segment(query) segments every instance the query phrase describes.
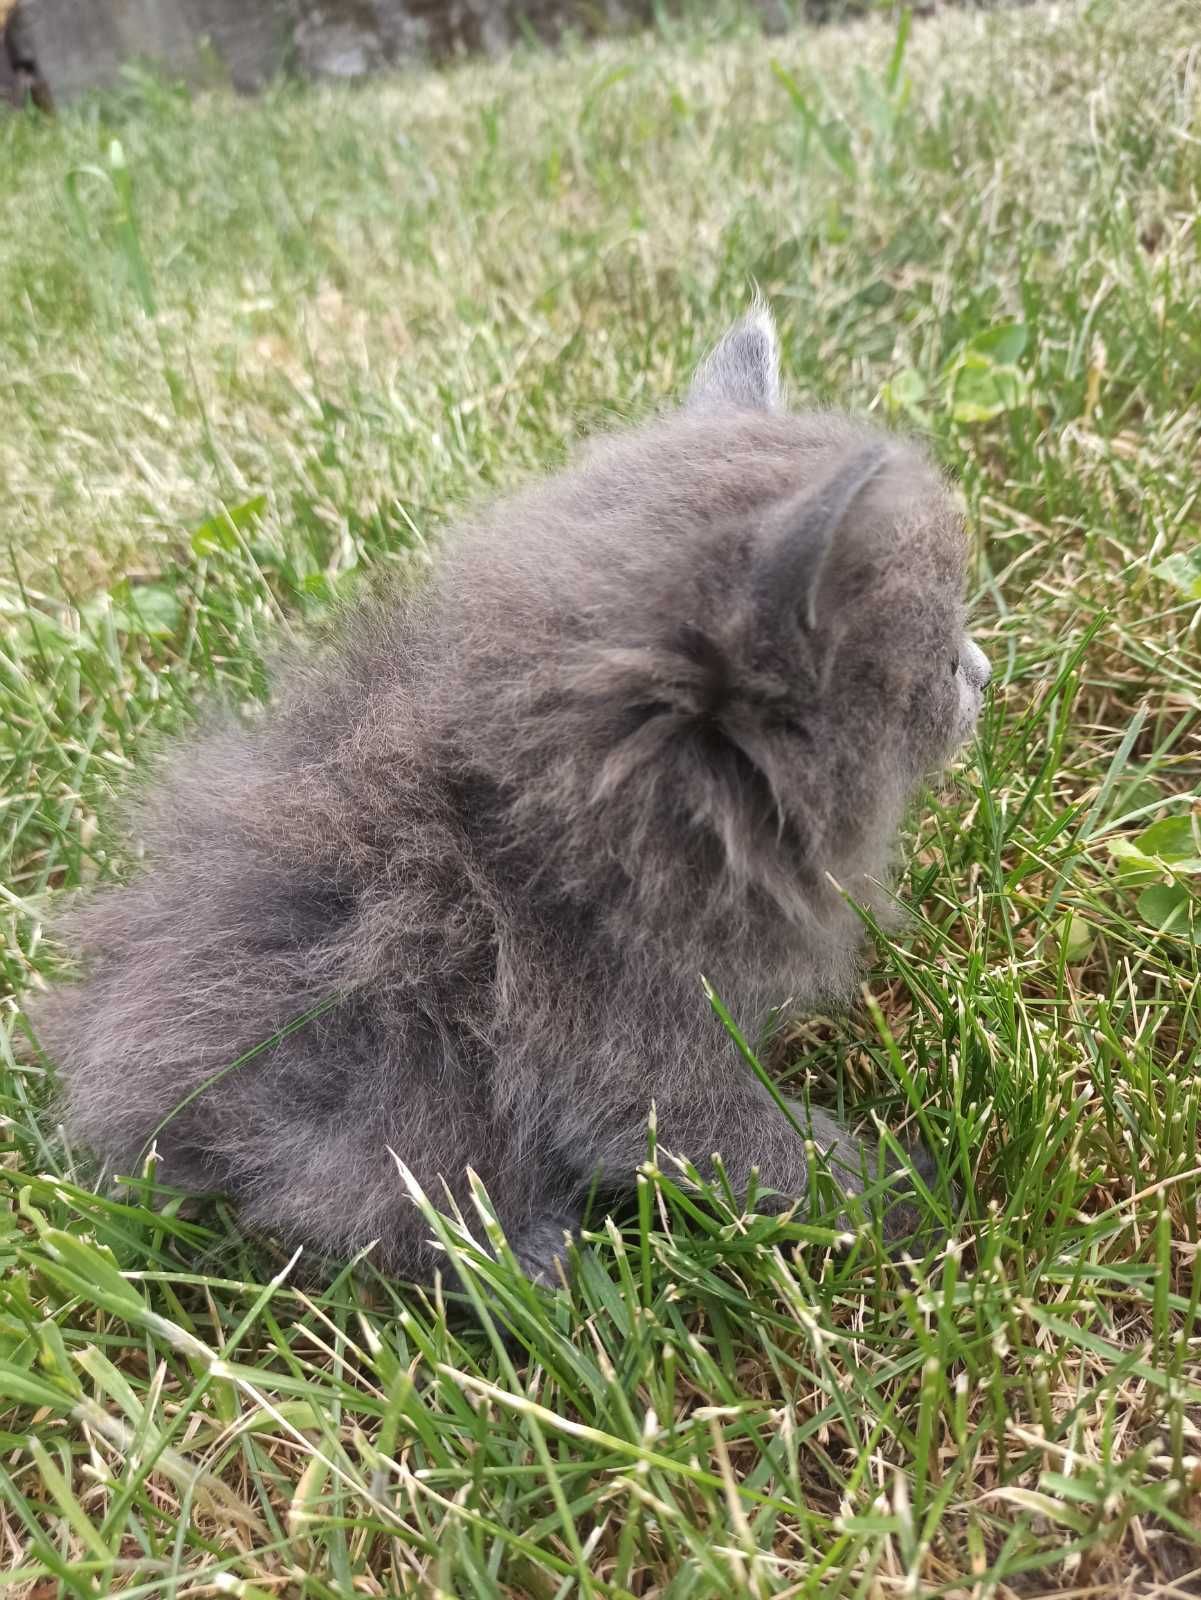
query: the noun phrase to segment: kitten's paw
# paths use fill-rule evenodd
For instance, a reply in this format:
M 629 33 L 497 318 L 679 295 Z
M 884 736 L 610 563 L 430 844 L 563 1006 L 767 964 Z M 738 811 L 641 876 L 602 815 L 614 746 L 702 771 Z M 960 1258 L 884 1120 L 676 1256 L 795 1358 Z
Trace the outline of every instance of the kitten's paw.
M 910 1175 L 909 1168 L 925 1188 L 937 1195 L 939 1187 L 939 1166 L 932 1154 L 920 1145 L 906 1151 L 908 1166 L 898 1168 L 894 1192 L 896 1197 L 888 1206 L 882 1220 L 883 1237 L 893 1256 L 908 1255 L 919 1260 L 940 1247 L 946 1240 L 946 1230 L 931 1211 Z

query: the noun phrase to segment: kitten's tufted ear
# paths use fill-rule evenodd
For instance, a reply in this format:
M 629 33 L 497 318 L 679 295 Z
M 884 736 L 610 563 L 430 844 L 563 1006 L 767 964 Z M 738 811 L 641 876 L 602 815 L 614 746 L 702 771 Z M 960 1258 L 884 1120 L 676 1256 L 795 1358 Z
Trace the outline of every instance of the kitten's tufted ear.
M 823 480 L 773 510 L 767 526 L 753 576 L 754 594 L 762 615 L 780 623 L 791 617 L 806 631 L 815 630 L 818 621 L 817 598 L 822 574 L 835 539 L 854 507 L 857 499 L 885 467 L 890 453 L 887 444 L 873 443 L 849 456 Z
M 712 410 L 730 406 L 744 409 L 773 410 L 779 400 L 779 344 L 773 319 L 767 306 L 760 302 L 728 331 L 716 348 L 703 361 L 694 378 L 687 401 L 690 410 Z

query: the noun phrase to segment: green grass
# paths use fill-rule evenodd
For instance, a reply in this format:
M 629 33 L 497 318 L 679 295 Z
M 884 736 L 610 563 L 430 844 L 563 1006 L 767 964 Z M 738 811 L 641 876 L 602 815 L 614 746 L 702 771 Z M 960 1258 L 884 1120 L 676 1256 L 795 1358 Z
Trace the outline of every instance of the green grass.
M 33 1596 L 595 1596 L 1190 1595 L 1201 1585 L 1201 1187 L 1197 920 L 1201 369 L 1201 91 L 1192 0 L 1099 2 L 914 23 L 907 44 L 886 20 L 774 39 L 714 26 L 340 91 L 285 90 L 254 102 L 188 97 L 146 80 L 56 121 L 0 120 L 0 482 L 4 537 L 0 697 L 3 1080 L 0 1492 L 6 1591 Z M 775 1069 L 797 1089 L 908 1134 L 922 1117 L 963 1197 L 951 1244 L 912 1281 L 866 1241 L 850 1255 L 827 1252 L 797 1225 L 689 1200 L 669 1163 L 641 1177 L 637 1219 L 586 1234 L 571 1290 L 549 1296 L 463 1242 L 515 1342 L 446 1321 L 438 1305 L 363 1271 L 315 1286 L 268 1243 L 243 1241 L 233 1215 L 93 1194 L 87 1164 L 40 1115 L 48 1085 L 22 1045 L 19 996 L 57 970 L 42 920 L 69 887 L 128 870 L 112 801 L 153 742 L 213 694 L 248 705 L 264 693 L 263 652 L 363 575 L 408 581 L 456 506 L 560 460 L 573 439 L 673 392 L 755 281 L 777 309 L 794 397 L 875 409 L 923 432 L 961 481 L 976 542 L 976 618 L 999 677 L 977 748 L 915 817 L 904 890 L 918 915 L 878 952 L 867 1003 L 849 1018 L 799 1023 Z

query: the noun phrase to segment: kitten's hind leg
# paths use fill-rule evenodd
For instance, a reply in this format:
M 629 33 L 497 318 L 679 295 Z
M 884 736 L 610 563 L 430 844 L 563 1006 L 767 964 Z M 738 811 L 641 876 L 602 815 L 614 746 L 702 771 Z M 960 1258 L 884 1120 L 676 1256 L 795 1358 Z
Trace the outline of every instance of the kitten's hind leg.
M 560 1288 L 566 1282 L 568 1275 L 567 1235 L 575 1234 L 578 1230 L 583 1211 L 582 1204 L 575 1206 L 559 1205 L 530 1219 L 511 1238 L 510 1247 L 524 1274 L 533 1282 L 550 1289 Z

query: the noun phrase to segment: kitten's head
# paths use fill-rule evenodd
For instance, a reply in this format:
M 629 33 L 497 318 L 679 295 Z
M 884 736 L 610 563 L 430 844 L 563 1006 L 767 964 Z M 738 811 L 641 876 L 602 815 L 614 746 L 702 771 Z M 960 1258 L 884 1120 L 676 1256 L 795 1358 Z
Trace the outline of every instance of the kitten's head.
M 457 667 L 450 709 L 468 759 L 496 782 L 556 877 L 594 895 L 605 872 L 624 877 L 652 916 L 652 900 L 677 919 L 749 896 L 799 918 L 828 911 L 828 876 L 861 893 L 863 876 L 883 873 L 905 799 L 972 732 L 989 672 L 983 655 L 963 632 L 965 543 L 960 515 L 941 477 L 913 445 L 843 415 L 780 410 L 778 350 L 771 318 L 758 308 L 732 329 L 701 367 L 684 406 L 666 420 L 594 443 L 580 466 L 508 504 L 457 544 L 444 569 L 439 623 Z
M 836 419 L 826 416 L 832 437 L 796 494 L 782 498 L 762 520 L 755 552 L 757 611 L 763 635 L 812 666 L 824 658 L 819 680 L 840 669 L 853 674 L 867 664 L 917 677 L 910 718 L 904 721 L 910 759 L 932 768 L 972 734 L 991 672 L 985 655 L 963 630 L 962 613 L 965 547 L 960 518 L 945 484 L 910 443 L 850 425 L 840 441 Z M 770 313 L 760 305 L 730 330 L 699 368 L 687 399 L 687 410 L 697 415 L 777 412 L 780 402 L 778 342 Z M 785 684 L 785 697 L 805 692 L 801 681 Z M 924 627 L 912 627 L 924 610 Z

